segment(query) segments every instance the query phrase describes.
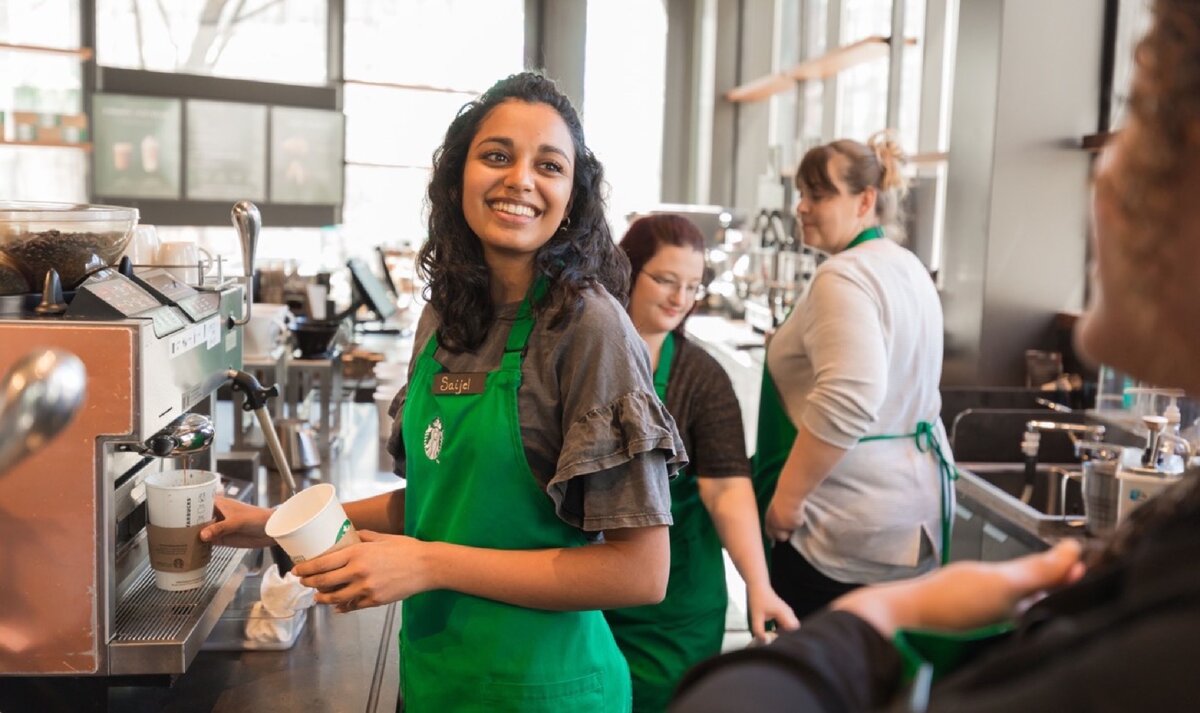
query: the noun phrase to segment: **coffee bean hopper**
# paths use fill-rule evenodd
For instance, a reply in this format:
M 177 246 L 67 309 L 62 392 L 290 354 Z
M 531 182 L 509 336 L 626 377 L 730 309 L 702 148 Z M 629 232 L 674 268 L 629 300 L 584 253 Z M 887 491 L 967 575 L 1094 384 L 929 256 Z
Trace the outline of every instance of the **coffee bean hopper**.
M 20 679 L 172 676 L 185 672 L 245 575 L 249 551 L 216 546 L 202 587 L 186 592 L 165 592 L 154 587 L 147 548 L 145 478 L 154 471 L 186 467 L 218 471 L 212 449 L 201 447 L 213 419 L 217 390 L 242 370 L 242 328 L 251 310 L 249 288 L 259 224 L 257 207 L 245 201 L 234 206 L 234 221 L 241 239 L 246 275 L 198 288 L 179 283 L 163 269 L 114 266 L 137 220 L 137 210 L 117 207 L 0 203 L 0 294 L 0 337 L 0 374 L 5 372 L 33 348 L 55 349 L 77 354 L 88 374 L 87 391 L 76 415 L 51 445 L 25 457 L 0 478 L 0 618 L 0 691 Z M 270 391 L 255 386 L 261 399 Z

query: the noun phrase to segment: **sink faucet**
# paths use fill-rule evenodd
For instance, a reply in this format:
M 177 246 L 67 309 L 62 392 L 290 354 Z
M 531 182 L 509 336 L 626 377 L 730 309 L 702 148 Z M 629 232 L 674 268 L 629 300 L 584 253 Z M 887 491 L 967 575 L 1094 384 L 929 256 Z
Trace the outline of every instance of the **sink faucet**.
M 1104 426 L 1039 420 L 1027 421 L 1021 444 L 1021 449 L 1025 457 L 1025 480 L 1022 496 L 1022 501 L 1027 502 L 1031 496 L 1037 473 L 1037 461 L 1042 431 L 1057 431 L 1066 432 L 1078 454 L 1081 435 L 1088 436 L 1088 441 L 1095 442 L 1102 441 L 1106 430 Z
M 1061 431 L 1067 433 L 1073 444 L 1077 443 L 1080 435 L 1085 435 L 1094 441 L 1102 441 L 1106 430 L 1103 425 L 1095 425 L 1036 420 L 1031 420 L 1026 423 L 1025 433 L 1022 443 L 1022 450 L 1027 457 L 1036 457 L 1042 431 Z

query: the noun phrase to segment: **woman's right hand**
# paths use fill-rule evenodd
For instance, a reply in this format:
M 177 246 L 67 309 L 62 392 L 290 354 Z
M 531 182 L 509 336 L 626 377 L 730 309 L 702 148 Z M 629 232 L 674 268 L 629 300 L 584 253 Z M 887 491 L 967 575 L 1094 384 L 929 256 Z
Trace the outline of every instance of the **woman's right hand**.
M 265 534 L 265 525 L 271 514 L 270 509 L 248 505 L 233 499 L 217 496 L 215 503 L 216 520 L 200 532 L 201 540 L 216 545 L 245 548 L 263 548 L 272 545 L 274 541 Z
M 960 562 L 919 578 L 861 588 L 841 597 L 831 605 L 832 609 L 852 612 L 872 625 L 884 636 L 890 638 L 898 628 L 917 628 L 941 631 L 965 631 L 1000 622 L 1014 615 L 1025 600 L 1073 583 L 1083 576 L 1085 567 L 1081 560 L 1082 546 L 1077 540 L 1064 540 L 1048 551 L 998 563 Z

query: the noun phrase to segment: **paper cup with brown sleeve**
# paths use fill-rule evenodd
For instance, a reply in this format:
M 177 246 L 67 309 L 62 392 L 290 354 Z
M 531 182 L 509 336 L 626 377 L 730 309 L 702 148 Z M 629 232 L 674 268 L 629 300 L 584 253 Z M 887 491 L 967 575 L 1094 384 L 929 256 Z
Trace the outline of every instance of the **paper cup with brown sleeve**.
M 360 538 L 337 498 L 334 486 L 325 482 L 303 490 L 290 498 L 276 509 L 269 518 L 264 532 L 279 543 L 294 562 L 298 563 L 361 542 Z
M 213 520 L 215 494 L 220 482 L 218 473 L 204 470 L 187 469 L 164 471 L 152 474 L 145 481 L 149 523 L 147 527 L 151 565 L 154 570 L 156 587 L 168 591 L 183 591 L 198 588 L 204 583 L 207 565 L 211 557 L 211 544 L 201 541 L 199 535 L 201 529 Z

